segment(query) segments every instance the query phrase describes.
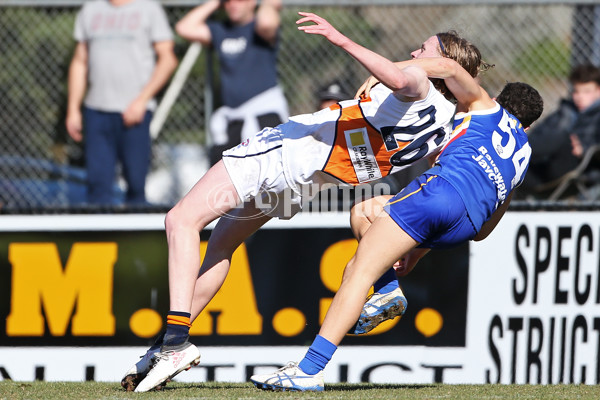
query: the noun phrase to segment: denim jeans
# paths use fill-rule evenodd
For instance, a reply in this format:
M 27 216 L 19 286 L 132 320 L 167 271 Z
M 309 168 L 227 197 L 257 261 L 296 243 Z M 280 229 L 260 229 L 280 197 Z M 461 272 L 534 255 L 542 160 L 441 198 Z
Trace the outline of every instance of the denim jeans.
M 120 163 L 123 176 L 127 184 L 127 189 L 125 201 L 134 204 L 145 203 L 145 180 L 149 169 L 151 152 L 151 141 L 149 131 L 149 127 L 153 112 L 147 111 L 142 123 L 127 128 L 124 124 L 122 114 L 117 112 L 104 112 L 85 107 L 83 112 L 85 140 L 84 146 L 88 184 L 88 203 L 95 204 L 114 204 L 118 202 L 113 193 L 117 169 L 117 163 Z

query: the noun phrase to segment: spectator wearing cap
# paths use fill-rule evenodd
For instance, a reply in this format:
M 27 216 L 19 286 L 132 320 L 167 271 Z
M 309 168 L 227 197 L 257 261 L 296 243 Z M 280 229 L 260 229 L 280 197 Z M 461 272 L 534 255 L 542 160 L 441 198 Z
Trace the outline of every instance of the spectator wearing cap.
M 332 82 L 324 86 L 318 91 L 317 95 L 319 103 L 318 104 L 318 109 L 326 108 L 340 101 L 345 100 L 353 98 L 344 91 L 340 83 L 336 81 L 337 82 Z

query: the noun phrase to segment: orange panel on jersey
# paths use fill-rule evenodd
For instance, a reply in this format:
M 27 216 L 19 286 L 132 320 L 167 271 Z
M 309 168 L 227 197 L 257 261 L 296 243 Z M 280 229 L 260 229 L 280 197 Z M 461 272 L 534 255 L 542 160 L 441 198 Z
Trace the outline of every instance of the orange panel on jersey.
M 378 179 L 389 174 L 392 167 L 389 160 L 392 154 L 405 146 L 400 147 L 391 152 L 386 150 L 381 134 L 363 116 L 359 104 L 343 108 L 338 122 L 334 146 L 323 170 L 344 182 L 354 185 Z

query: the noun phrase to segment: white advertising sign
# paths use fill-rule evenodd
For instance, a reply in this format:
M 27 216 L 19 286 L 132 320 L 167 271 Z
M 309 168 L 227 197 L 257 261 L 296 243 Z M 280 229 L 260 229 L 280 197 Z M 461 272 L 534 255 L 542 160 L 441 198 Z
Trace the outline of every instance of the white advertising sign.
M 475 373 L 469 379 L 499 383 L 535 384 L 580 383 L 597 384 L 599 380 L 600 298 L 600 250 L 600 212 L 515 212 L 506 214 L 497 228 L 486 240 L 471 245 L 469 288 L 468 331 L 467 342 L 468 364 Z
M 462 361 L 463 349 L 444 349 L 419 347 L 341 346 L 325 371 L 326 382 L 418 383 L 432 383 L 437 380 L 446 382 L 463 381 Z M 4 379 L 23 381 L 43 380 L 50 381 L 80 381 L 89 380 L 115 382 L 120 381 L 124 373 L 148 349 L 140 347 L 120 348 L 116 347 L 84 348 L 67 347 L 57 348 L 7 348 L 0 348 L 0 376 Z M 290 361 L 299 361 L 308 348 L 302 346 L 268 347 L 201 347 L 201 364 L 177 376 L 176 380 L 183 382 L 226 381 L 235 382 L 247 382 L 250 375 L 272 371 Z

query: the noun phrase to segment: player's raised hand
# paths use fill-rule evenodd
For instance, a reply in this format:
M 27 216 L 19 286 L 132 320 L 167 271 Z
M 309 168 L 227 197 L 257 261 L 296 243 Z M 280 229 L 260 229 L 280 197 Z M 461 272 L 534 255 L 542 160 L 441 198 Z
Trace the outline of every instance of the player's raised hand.
M 414 248 L 406 254 L 399 260 L 393 265 L 395 272 L 396 276 L 400 278 L 405 276 L 409 274 L 414 268 L 419 260 L 426 254 L 431 250 L 427 248 Z
M 329 40 L 333 44 L 341 47 L 349 39 L 332 26 L 327 20 L 313 13 L 303 12 L 298 12 L 298 14 L 304 17 L 296 21 L 297 25 L 312 21 L 315 25 L 303 25 L 298 27 L 298 29 L 310 34 L 318 34 L 323 36 Z
M 364 83 L 360 86 L 356 93 L 354 97 L 356 99 L 358 99 L 362 97 L 368 98 L 370 95 L 370 91 L 373 87 L 379 83 L 380 83 L 378 79 L 377 79 L 371 75 L 371 76 L 366 79 Z

